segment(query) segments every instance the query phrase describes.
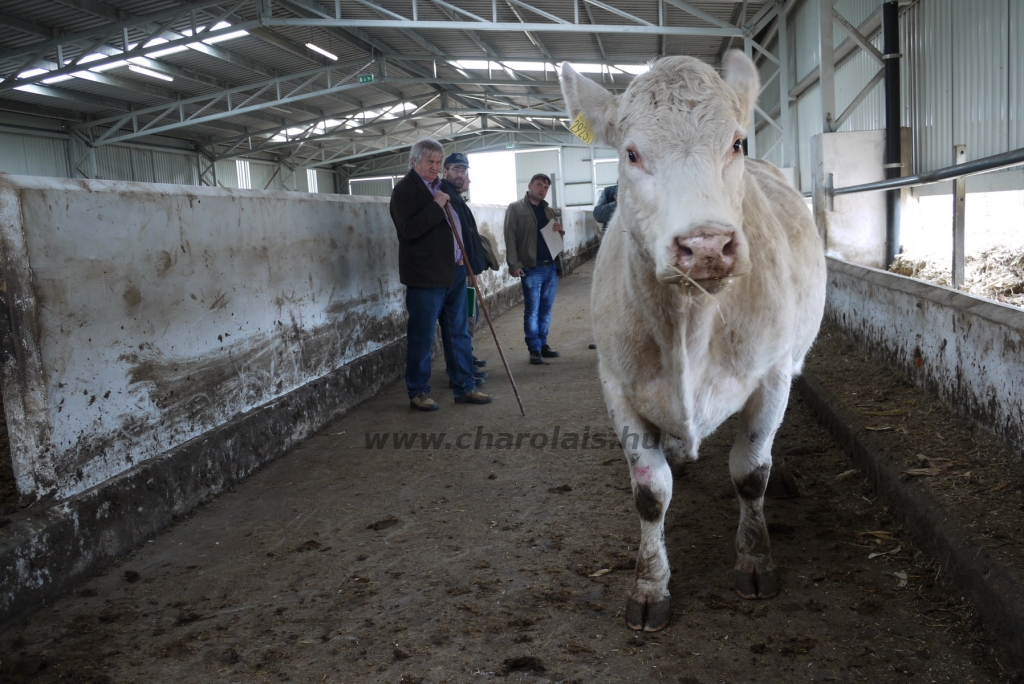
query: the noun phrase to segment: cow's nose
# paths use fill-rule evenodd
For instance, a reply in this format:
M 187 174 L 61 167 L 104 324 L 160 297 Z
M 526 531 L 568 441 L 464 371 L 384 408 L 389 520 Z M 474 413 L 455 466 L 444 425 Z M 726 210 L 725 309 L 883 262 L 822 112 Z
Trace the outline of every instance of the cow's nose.
M 738 243 L 735 232 L 711 228 L 703 228 L 676 238 L 673 244 L 676 268 L 693 280 L 704 280 L 722 278 L 730 275 L 736 267 L 737 261 Z

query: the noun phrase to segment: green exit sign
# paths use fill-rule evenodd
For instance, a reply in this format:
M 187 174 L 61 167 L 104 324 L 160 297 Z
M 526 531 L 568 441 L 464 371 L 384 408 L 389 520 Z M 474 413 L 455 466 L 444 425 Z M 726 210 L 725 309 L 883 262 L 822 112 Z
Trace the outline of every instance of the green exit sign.
M 374 80 L 374 76 L 371 74 L 364 74 L 358 76 L 358 83 L 369 83 Z
M 507 142 L 506 144 L 506 148 L 511 149 L 513 149 L 515 146 L 515 142 Z

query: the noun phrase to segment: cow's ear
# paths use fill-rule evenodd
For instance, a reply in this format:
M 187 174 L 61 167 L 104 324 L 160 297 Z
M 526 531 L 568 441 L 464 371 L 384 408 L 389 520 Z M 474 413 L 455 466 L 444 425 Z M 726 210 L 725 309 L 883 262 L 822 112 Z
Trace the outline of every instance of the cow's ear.
M 742 114 L 740 122 L 741 128 L 748 129 L 753 119 L 753 110 L 756 103 L 760 88 L 760 78 L 756 66 L 742 51 L 733 49 L 727 52 L 723 58 L 723 77 L 725 81 L 736 93 L 739 99 Z
M 614 120 L 618 111 L 619 96 L 614 95 L 590 79 L 576 72 L 568 62 L 563 62 L 561 69 L 561 89 L 571 120 L 576 123 L 578 115 L 582 114 L 585 124 L 593 134 L 593 143 L 617 147 L 619 142 Z

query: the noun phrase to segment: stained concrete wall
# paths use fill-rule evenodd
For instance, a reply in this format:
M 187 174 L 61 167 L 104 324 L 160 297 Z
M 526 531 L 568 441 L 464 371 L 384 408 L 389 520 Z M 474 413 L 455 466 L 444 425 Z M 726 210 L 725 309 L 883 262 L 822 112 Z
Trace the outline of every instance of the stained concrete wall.
M 829 258 L 828 263 L 828 291 L 825 315 L 859 344 L 881 356 L 919 385 L 927 388 L 956 409 L 1002 436 L 1014 449 L 1018 456 L 1024 455 L 1024 365 L 1020 362 L 1024 347 L 1024 310 L 883 271 L 858 266 Z
M 64 498 L 86 490 L 336 371 L 402 340 L 404 333 L 404 291 L 397 274 L 397 242 L 386 199 L 0 175 L 0 283 L 9 316 L 2 379 L 17 486 L 22 494 Z M 593 246 L 597 226 L 581 212 L 567 212 L 567 240 L 571 256 Z M 473 206 L 479 225 L 503 256 L 503 207 Z M 503 269 L 483 275 L 485 296 L 516 298 L 519 284 Z M 291 434 L 282 436 L 284 445 L 302 438 L 317 426 L 297 414 Z

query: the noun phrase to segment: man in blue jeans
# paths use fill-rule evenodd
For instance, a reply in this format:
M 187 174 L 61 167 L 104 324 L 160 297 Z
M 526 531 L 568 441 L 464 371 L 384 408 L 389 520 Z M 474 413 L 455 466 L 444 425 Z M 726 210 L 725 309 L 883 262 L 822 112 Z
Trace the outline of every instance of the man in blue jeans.
M 547 365 L 546 359 L 561 356 L 547 342 L 553 305 L 557 291 L 557 264 L 540 232 L 550 221 L 555 221 L 553 229 L 561 233 L 562 228 L 555 211 L 544 201 L 551 182 L 547 174 L 535 174 L 529 184 L 524 198 L 509 205 L 505 213 L 504 230 L 508 266 L 512 276 L 520 277 L 524 294 L 524 331 L 531 364 Z
M 399 236 L 399 279 L 406 287 L 406 305 L 408 313 L 406 382 L 411 407 L 423 411 L 436 411 L 440 406 L 430 397 L 431 354 L 437 324 L 440 320 L 447 329 L 445 354 L 456 403 L 482 404 L 491 403 L 492 397 L 478 390 L 473 371 L 472 344 L 468 328 L 465 258 L 453 235 L 453 228 L 459 231 L 464 243 L 465 235 L 457 213 L 451 212 L 452 226 L 444 209 L 450 200 L 449 195 L 442 191 L 439 175 L 444 149 L 436 140 L 425 138 L 414 143 L 410 152 L 410 172 L 394 187 L 389 210 Z

